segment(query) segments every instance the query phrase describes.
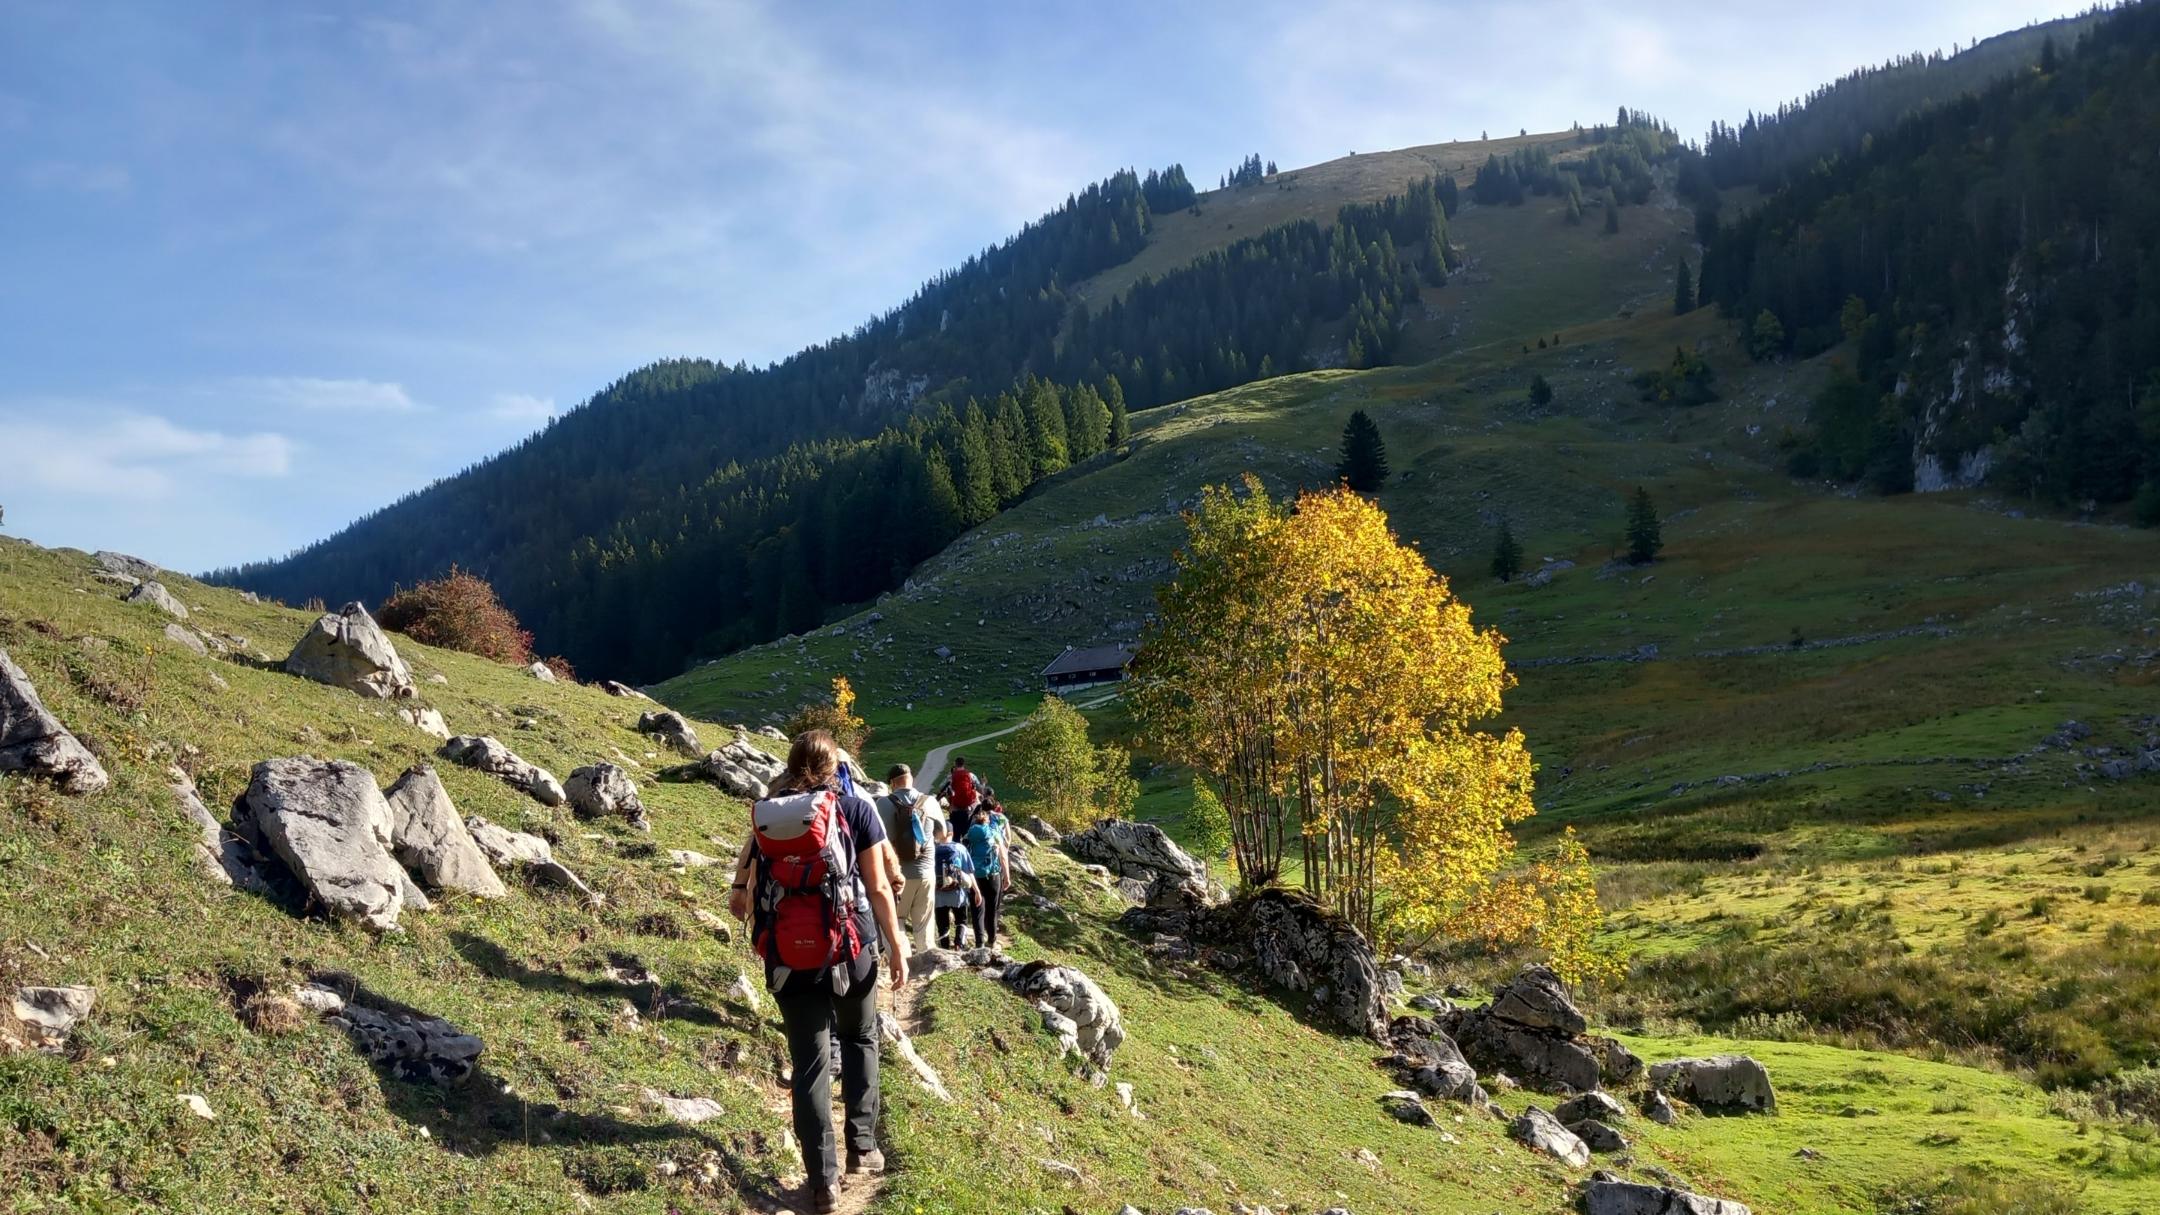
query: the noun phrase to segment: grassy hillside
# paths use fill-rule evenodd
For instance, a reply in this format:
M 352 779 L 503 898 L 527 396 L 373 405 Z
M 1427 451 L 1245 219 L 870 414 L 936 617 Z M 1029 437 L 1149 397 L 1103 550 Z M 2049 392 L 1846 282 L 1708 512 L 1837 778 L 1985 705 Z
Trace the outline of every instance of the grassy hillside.
M 399 646 L 454 729 L 487 729 L 557 774 L 597 757 L 633 761 L 654 823 L 651 837 L 541 808 L 487 776 L 441 769 L 460 810 L 551 835 L 562 858 L 608 896 L 599 910 L 521 881 L 498 903 L 448 898 L 382 939 L 252 894 L 208 886 L 190 867 L 188 834 L 160 774 L 178 761 L 220 809 L 263 756 L 310 753 L 365 763 L 386 781 L 432 746 L 370 701 L 288 676 L 253 658 L 283 654 L 308 618 L 173 576 L 194 627 L 238 639 L 235 658 L 206 658 L 165 642 L 162 617 L 94 578 L 85 556 L 0 544 L 0 641 L 113 772 L 107 793 L 68 799 L 24 777 L 0 778 L 0 983 L 92 983 L 100 998 L 65 1054 L 0 1055 L 0 1209 L 48 1210 L 771 1211 L 794 1168 L 776 1076 L 782 1060 L 769 1006 L 734 990 L 748 957 L 693 918 L 724 891 L 713 870 L 676 870 L 666 849 L 726 853 L 744 811 L 708 787 L 648 780 L 660 759 L 629 727 L 641 705 L 408 642 Z M 1132 1036 L 1113 1062 L 1113 1079 L 1133 1084 L 1142 1120 L 1068 1072 L 1018 1000 L 968 973 L 942 978 L 924 993 L 917 1042 L 956 1098 L 937 1103 L 897 1065 L 885 1072 L 895 1172 L 878 1211 L 1050 1212 L 1258 1201 L 1286 1210 L 1568 1210 L 1565 1174 L 1506 1140 L 1500 1122 L 1446 1110 L 1439 1131 L 1397 1124 L 1374 1099 L 1394 1083 L 1372 1066 L 1371 1046 L 1308 1026 L 1265 995 L 1155 957 L 1109 924 L 1119 906 L 1071 863 L 1041 852 L 1042 878 L 1026 886 L 1057 907 L 1019 906 L 1017 955 L 1057 957 L 1088 969 L 1121 1004 Z M 1646 1057 L 1744 1048 L 1771 1064 L 1787 1111 L 1774 1121 L 1691 1117 L 1672 1129 L 1643 1126 L 1629 1172 L 1659 1170 L 1774 1211 L 1865 1210 L 1888 1188 L 1978 1161 L 2052 1187 L 2079 1186 L 2091 1211 L 2135 1211 L 2141 1183 L 2085 1162 L 2104 1137 L 2052 1116 L 2031 1086 L 1977 1067 L 1801 1044 L 1692 1037 L 1658 1031 L 1629 1037 Z M 265 995 L 332 970 L 348 985 L 448 1020 L 488 1042 L 480 1074 L 454 1090 L 409 1084 L 376 1072 L 330 1026 L 279 1016 Z M 715 1099 L 720 1115 L 690 1128 L 655 1109 L 647 1093 Z M 179 1095 L 201 1095 L 217 1118 L 195 1116 Z

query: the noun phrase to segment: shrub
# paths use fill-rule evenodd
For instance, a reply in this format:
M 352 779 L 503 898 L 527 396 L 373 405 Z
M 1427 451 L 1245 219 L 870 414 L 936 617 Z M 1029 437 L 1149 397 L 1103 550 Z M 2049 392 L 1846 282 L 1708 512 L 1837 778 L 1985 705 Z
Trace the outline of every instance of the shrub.
M 799 708 L 782 727 L 791 738 L 812 729 L 822 729 L 830 733 L 836 742 L 860 762 L 865 744 L 873 731 L 861 717 L 855 715 L 852 710 L 856 697 L 847 676 L 836 676 L 832 683 L 833 692 L 830 701 L 808 703 Z
M 382 627 L 401 633 L 421 643 L 464 652 L 517 666 L 532 662 L 531 634 L 521 628 L 515 616 L 499 601 L 491 585 L 482 578 L 453 566 L 445 577 L 398 591 L 382 604 L 376 616 Z M 567 662 L 557 674 L 567 673 Z

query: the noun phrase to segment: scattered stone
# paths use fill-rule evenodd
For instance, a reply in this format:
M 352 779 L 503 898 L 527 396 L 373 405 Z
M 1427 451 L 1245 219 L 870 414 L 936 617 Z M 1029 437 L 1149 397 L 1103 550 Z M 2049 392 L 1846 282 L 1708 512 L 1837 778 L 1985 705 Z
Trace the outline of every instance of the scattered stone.
M 499 777 L 545 805 L 554 806 L 564 804 L 568 797 L 562 785 L 551 774 L 519 757 L 506 746 L 491 736 L 455 736 L 445 742 L 439 753 L 445 758 Z
M 1617 1040 L 1607 1037 L 1585 1036 L 1581 1040 L 1598 1063 L 1603 1081 L 1608 1085 L 1619 1086 L 1631 1085 L 1644 1072 L 1644 1062 Z
M 574 769 L 564 787 L 569 803 L 578 814 L 585 817 L 621 817 L 639 829 L 649 831 L 650 823 L 634 783 L 624 769 L 614 764 L 605 762 Z
M 1644 1116 L 1660 1125 L 1669 1126 L 1677 1122 L 1678 1112 L 1665 1094 L 1653 1088 L 1641 1102 L 1641 1108 Z
M 1421 993 L 1410 998 L 1408 1002 L 1411 1007 L 1425 1012 L 1436 1013 L 1446 1013 L 1454 1010 L 1454 1005 L 1445 998 Z
M 1585 1189 L 1582 1200 L 1583 1215 L 1752 1215 L 1750 1209 L 1741 1203 L 1709 1197 L 1678 1189 L 1616 1180 L 1592 1180 Z
M 393 814 L 368 770 L 350 762 L 287 757 L 256 763 L 243 800 L 258 837 L 285 863 L 319 903 L 334 915 L 358 920 L 379 931 L 396 930 L 410 880 L 390 854 Z
M 687 869 L 712 867 L 722 863 L 720 859 L 694 850 L 680 849 L 671 849 L 668 853 L 671 863 L 677 867 Z
M 178 766 L 167 768 L 168 783 L 183 812 L 197 832 L 195 851 L 198 870 L 212 881 L 250 891 L 261 891 L 267 887 L 257 865 L 257 854 L 248 842 L 218 822 L 203 803 L 191 777 Z
M 571 889 L 592 905 L 599 906 L 604 900 L 572 871 L 554 858 L 550 844 L 539 836 L 507 829 L 476 815 L 467 817 L 465 824 L 478 847 L 497 866 L 524 868 L 543 879 Z
M 1499 991 L 1489 1006 L 1456 1010 L 1442 1019 L 1467 1059 L 1482 1071 L 1505 1071 L 1547 1091 L 1586 1092 L 1601 1088 L 1600 1054 L 1609 1053 L 1593 1042 L 1574 1039 L 1584 1021 L 1554 974 L 1543 966 L 1530 966 Z
M 95 793 L 106 788 L 110 779 L 95 756 L 43 705 L 26 673 L 0 648 L 0 773 L 23 771 L 52 781 L 64 792 L 72 794 Z
M 27 1046 L 50 1053 L 56 1053 L 63 1049 L 73 1030 L 90 1012 L 96 1000 L 96 989 L 88 986 L 24 986 L 17 990 L 12 999 L 12 1013 L 28 1034 Z
M 1567 1128 L 1574 1133 L 1595 1153 L 1605 1154 L 1627 1150 L 1627 1140 L 1619 1131 L 1600 1119 L 1586 1118 L 1566 1124 Z
M 530 675 L 541 682 L 550 683 L 559 682 L 555 673 L 544 661 L 533 661 L 526 669 Z
M 646 1101 L 678 1122 L 693 1125 L 707 1121 L 723 1114 L 723 1108 L 717 1101 L 706 1097 L 677 1097 L 664 1094 L 654 1088 L 647 1088 L 642 1091 Z
M 1422 1126 L 1433 1126 L 1436 1119 L 1417 1092 L 1406 1090 L 1397 1090 L 1382 1095 L 1379 1100 L 1393 1117 L 1408 1124 Z
M 196 1117 L 209 1121 L 215 1121 L 217 1116 L 203 1096 L 192 1093 L 181 1093 L 176 1096 Z
M 189 615 L 188 609 L 182 604 L 158 581 L 148 580 L 140 583 L 123 599 L 127 603 L 147 603 L 180 620 L 186 620 Z
M 733 938 L 733 927 L 728 921 L 718 914 L 703 908 L 697 908 L 692 911 L 693 919 L 719 941 L 723 943 L 731 942 Z
M 651 700 L 649 696 L 630 685 L 611 679 L 600 680 L 597 686 L 610 696 Z
M 391 846 L 394 857 L 435 889 L 457 891 L 483 898 L 502 898 L 508 891 L 464 823 L 432 766 L 421 765 L 404 772 L 385 794 L 393 816 Z
M 670 710 L 645 711 L 640 717 L 636 727 L 638 733 L 658 736 L 665 743 L 684 754 L 695 756 L 703 754 L 697 735 L 687 720 L 678 713 Z
M 202 637 L 176 622 L 170 622 L 164 627 L 163 634 L 167 639 L 201 656 L 208 656 L 209 646 Z
M 1548 1113 L 1533 1105 L 1509 1124 L 1510 1136 L 1535 1150 L 1551 1156 L 1574 1168 L 1585 1168 L 1590 1162 L 1590 1150 L 1583 1140 L 1563 1126 Z
M 1624 1119 L 1627 1115 L 1626 1106 L 1605 1091 L 1590 1091 L 1562 1102 L 1553 1109 L 1554 1117 L 1565 1125 L 1587 1119 L 1614 1121 Z
M 1063 1017 L 1073 1026 L 1074 1046 L 1088 1062 L 1101 1069 L 1107 1069 L 1112 1054 L 1125 1039 L 1120 1010 L 1103 989 L 1085 974 L 1072 967 L 1034 961 L 1008 972 L 1006 980 L 1018 994 Z
M 417 694 L 412 675 L 382 629 L 360 602 L 351 602 L 337 612 L 322 615 L 293 648 L 284 665 L 289 673 L 353 691 L 361 695 L 385 699 L 407 698 Z
M 770 783 L 778 778 L 785 769 L 784 761 L 753 745 L 744 736 L 739 735 L 736 739 L 706 755 L 696 774 L 713 781 L 730 795 L 751 799 L 764 797 Z
M 424 733 L 439 740 L 447 741 L 451 734 L 441 713 L 436 709 L 415 704 L 398 708 L 394 715 Z
M 161 567 L 141 558 L 108 550 L 102 550 L 93 554 L 93 559 L 104 569 L 110 572 L 140 580 L 154 579 L 157 575 L 163 572 Z
M 448 685 L 449 681 L 446 675 L 436 672 L 427 676 L 427 682 L 438 685 Z
M 1772 1114 L 1776 1112 L 1775 1094 L 1766 1070 L 1760 1063 L 1748 1056 L 1724 1054 L 1705 1058 L 1685 1058 L 1652 1065 L 1649 1070 L 1650 1083 L 1657 1091 L 1678 1093 L 1695 1105 L 1708 1108 L 1725 1108 Z
M 1156 825 L 1128 820 L 1106 819 L 1088 829 L 1062 839 L 1063 849 L 1084 864 L 1101 864 L 1117 875 L 1148 881 L 1165 874 L 1182 879 L 1206 880 L 1206 867 L 1178 846 Z

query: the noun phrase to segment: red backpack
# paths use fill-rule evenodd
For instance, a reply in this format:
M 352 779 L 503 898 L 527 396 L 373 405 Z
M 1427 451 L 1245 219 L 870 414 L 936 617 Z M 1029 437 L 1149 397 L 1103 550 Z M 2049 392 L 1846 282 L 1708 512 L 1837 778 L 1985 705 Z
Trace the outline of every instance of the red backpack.
M 846 994 L 853 964 L 864 948 L 854 912 L 866 896 L 857 871 L 854 841 L 833 789 L 777 795 L 755 803 L 752 812 L 753 836 L 759 859 L 754 911 L 753 945 L 765 962 L 769 988 L 776 990 L 798 971 L 826 975 L 836 994 Z
M 950 784 L 954 802 L 963 807 L 972 807 L 978 799 L 976 780 L 970 770 L 962 768 L 956 770 L 951 777 Z

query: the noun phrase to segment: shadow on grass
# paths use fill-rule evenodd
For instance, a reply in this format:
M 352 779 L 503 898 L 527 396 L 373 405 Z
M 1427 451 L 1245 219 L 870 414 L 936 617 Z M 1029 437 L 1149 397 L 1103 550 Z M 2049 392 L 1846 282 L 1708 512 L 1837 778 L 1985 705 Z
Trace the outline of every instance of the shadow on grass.
M 537 969 L 514 958 L 498 944 L 470 932 L 458 931 L 451 933 L 452 944 L 461 957 L 490 978 L 512 982 L 528 990 L 552 994 L 631 1003 L 643 1018 L 674 1019 L 715 1027 L 748 1028 L 756 1024 L 754 1015 L 713 1008 L 684 993 L 680 987 L 656 980 L 646 982 L 612 979 L 587 980 L 557 972 Z
M 611 1162 L 604 1153 L 595 1155 L 591 1150 L 684 1138 L 727 1155 L 727 1145 L 693 1127 L 676 1122 L 638 1123 L 608 1115 L 572 1112 L 550 1102 L 529 1101 L 483 1066 L 475 1066 L 456 1084 L 439 1085 L 398 1078 L 388 1064 L 372 1064 L 387 1110 L 424 1131 L 443 1149 L 467 1155 L 485 1155 L 511 1144 L 586 1150 L 575 1165 L 566 1161 L 566 1170 L 594 1172 L 596 1176 L 633 1167 L 630 1161 Z M 311 981 L 339 992 L 352 1005 L 388 1015 L 425 1020 L 433 1019 L 429 1013 L 368 989 L 348 972 L 324 972 L 311 976 Z

